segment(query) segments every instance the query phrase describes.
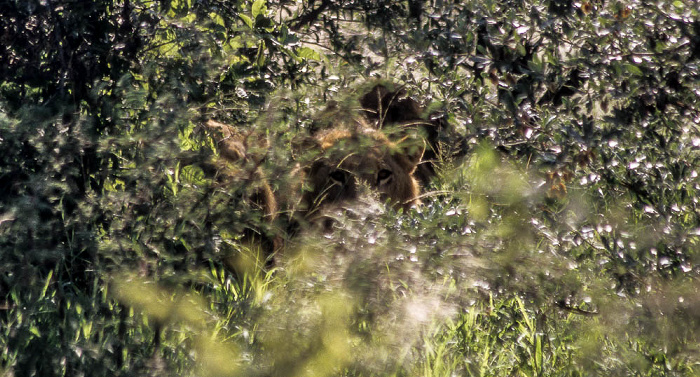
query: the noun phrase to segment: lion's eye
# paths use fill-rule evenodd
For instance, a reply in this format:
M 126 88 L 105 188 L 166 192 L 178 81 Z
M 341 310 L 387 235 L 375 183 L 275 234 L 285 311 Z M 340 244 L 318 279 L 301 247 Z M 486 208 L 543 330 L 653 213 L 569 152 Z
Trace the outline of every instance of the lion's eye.
M 389 180 L 393 174 L 390 170 L 384 169 L 380 169 L 377 175 L 377 184 L 380 185 L 388 183 Z
M 345 172 L 341 170 L 335 170 L 329 174 L 331 180 L 340 184 L 345 184 L 347 180 L 347 176 Z

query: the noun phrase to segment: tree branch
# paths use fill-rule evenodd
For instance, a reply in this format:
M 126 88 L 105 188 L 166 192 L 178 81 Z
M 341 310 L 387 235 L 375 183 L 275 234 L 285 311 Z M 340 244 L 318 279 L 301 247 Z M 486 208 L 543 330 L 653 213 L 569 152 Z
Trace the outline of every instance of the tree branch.
M 290 28 L 292 31 L 297 31 L 303 27 L 311 24 L 315 22 L 321 13 L 332 4 L 332 0 L 323 0 L 319 6 L 319 7 L 306 14 L 302 15 L 295 20 L 294 19 L 294 23 Z

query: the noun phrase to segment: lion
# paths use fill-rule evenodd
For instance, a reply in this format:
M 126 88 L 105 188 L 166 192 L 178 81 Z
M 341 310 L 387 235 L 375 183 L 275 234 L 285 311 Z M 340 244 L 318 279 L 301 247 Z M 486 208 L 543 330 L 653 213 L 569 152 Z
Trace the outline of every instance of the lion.
M 396 208 L 407 209 L 420 203 L 420 185 L 413 175 L 424 153 L 425 145 L 421 138 L 406 137 L 394 143 L 381 131 L 369 127 L 362 118 L 356 118 L 353 123 L 354 127 L 340 127 L 321 131 L 313 138 L 311 149 L 316 151 L 317 155 L 304 170 L 306 189 L 301 200 L 302 212 L 308 221 L 324 216 L 324 209 L 351 206 L 364 195 L 376 194 L 381 201 L 388 201 Z
M 418 102 L 409 96 L 403 88 L 392 90 L 394 85 L 389 83 L 385 84 L 380 83 L 375 85 L 358 99 L 364 116 L 373 127 L 402 135 L 406 132 L 419 131 L 424 135 L 427 146 L 422 162 L 418 167 L 415 175 L 423 185 L 427 186 L 436 174 L 437 162 L 448 157 L 457 157 L 464 154 L 464 143 L 460 142 L 456 145 L 452 145 L 457 138 L 454 131 L 444 117 L 435 111 L 425 116 L 426 110 L 420 106 Z M 450 146 L 442 144 L 447 140 L 451 141 Z
M 251 217 L 250 223 L 244 224 L 241 243 L 250 249 L 257 249 L 262 252 L 260 256 L 263 260 L 271 261 L 270 256 L 282 247 L 281 235 L 274 231 L 279 213 L 279 207 L 277 199 L 267 178 L 263 172 L 262 165 L 265 161 L 265 156 L 268 146 L 266 139 L 253 132 L 245 133 L 232 126 L 212 120 L 205 122 L 205 128 L 210 131 L 219 153 L 219 158 L 214 161 L 220 184 L 227 185 L 237 191 L 231 193 L 238 206 L 247 210 L 247 215 Z
M 249 199 L 257 208 L 263 212 L 265 218 L 273 220 L 277 217 L 278 209 L 276 198 L 267 180 L 262 173 L 261 166 L 265 157 L 255 153 L 249 153 L 251 149 L 264 150 L 268 148 L 265 138 L 257 137 L 251 133 L 245 134 L 232 126 L 211 120 L 206 123 L 207 128 L 214 132 L 214 139 L 218 147 L 220 158 L 217 162 L 220 174 L 229 180 L 236 180 L 244 182 L 252 188 Z
M 369 123 L 366 115 L 358 108 L 341 108 L 336 102 L 330 102 L 323 113 L 326 124 L 305 137 L 297 144 L 297 158 L 289 166 L 290 179 L 274 193 L 260 167 L 265 162 L 268 144 L 254 132 L 245 133 L 223 123 L 208 121 L 205 127 L 214 133 L 214 140 L 218 146 L 222 174 L 251 187 L 245 200 L 257 206 L 269 224 L 277 222 L 281 226 L 276 229 L 285 229 L 284 239 L 289 239 L 305 224 L 318 224 L 318 220 L 326 221 L 330 212 L 340 209 L 345 212 L 371 197 L 383 202 L 389 202 L 394 208 L 406 210 L 421 203 L 420 198 L 421 186 L 415 175 L 426 152 L 426 141 L 414 128 L 406 127 L 398 136 L 389 134 Z M 280 251 L 281 240 L 265 251 L 267 255 L 274 254 Z M 255 228 L 247 229 L 249 234 L 264 234 Z M 280 217 L 280 212 L 288 214 L 288 218 Z

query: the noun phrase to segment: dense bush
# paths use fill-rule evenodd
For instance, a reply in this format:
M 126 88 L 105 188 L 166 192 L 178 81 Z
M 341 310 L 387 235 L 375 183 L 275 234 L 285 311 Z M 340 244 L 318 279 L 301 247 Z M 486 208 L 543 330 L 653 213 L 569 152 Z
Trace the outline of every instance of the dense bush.
M 96 1 L 81 3 L 13 0 L 0 3 L 0 319 L 0 370 L 7 375 L 443 375 L 692 375 L 697 372 L 700 319 L 699 287 L 700 191 L 700 13 L 694 1 L 403 1 Z M 223 182 L 217 171 L 217 146 L 202 124 L 212 118 L 264 136 L 271 145 L 261 166 L 244 165 L 241 169 L 262 169 L 277 192 L 288 192 L 295 178 L 290 169 L 309 158 L 298 147 L 330 99 L 352 109 L 363 92 L 380 79 L 393 83 L 426 108 L 424 116 L 441 123 L 439 175 L 424 189 L 423 206 L 403 212 L 375 203 L 359 203 L 353 216 L 341 217 L 332 236 L 301 230 L 288 243 L 276 266 L 262 269 L 241 237 L 245 228 L 274 233 L 293 227 L 289 212 L 280 213 L 280 223 L 269 224 L 245 202 L 247 182 Z

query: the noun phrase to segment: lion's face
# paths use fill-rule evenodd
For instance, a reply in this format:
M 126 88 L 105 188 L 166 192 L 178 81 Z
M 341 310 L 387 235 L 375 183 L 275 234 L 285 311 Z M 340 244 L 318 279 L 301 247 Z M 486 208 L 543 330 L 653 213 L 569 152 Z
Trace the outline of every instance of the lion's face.
M 343 206 L 359 199 L 364 195 L 378 195 L 381 201 L 389 200 L 395 207 L 406 208 L 418 203 L 419 186 L 413 175 L 424 149 L 421 145 L 401 145 L 391 142 L 380 131 L 372 130 L 353 131 L 333 130 L 317 136 L 316 141 L 321 153 L 307 170 L 307 190 L 302 201 L 308 213 L 313 214 L 322 208 Z

